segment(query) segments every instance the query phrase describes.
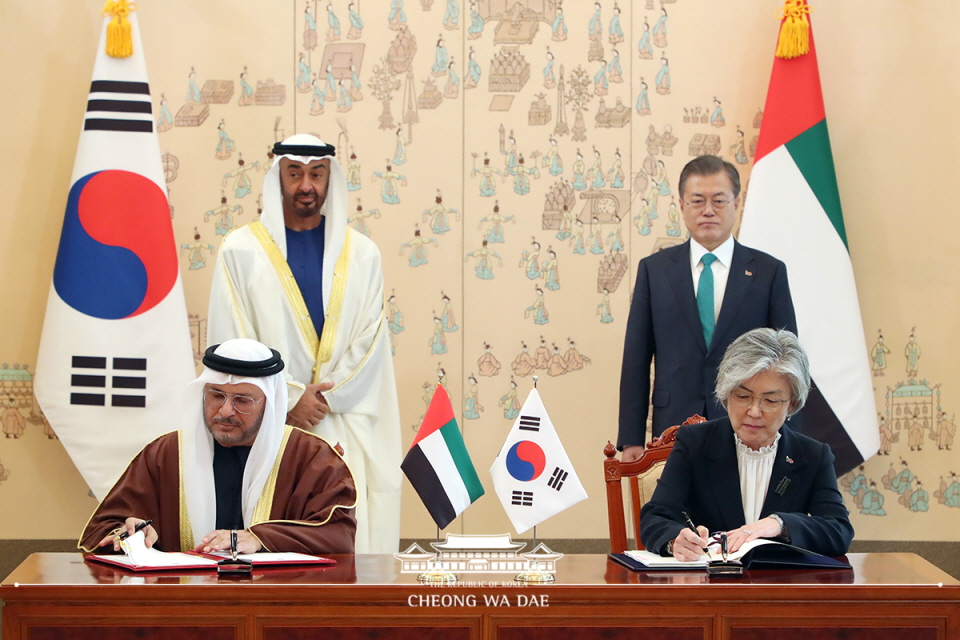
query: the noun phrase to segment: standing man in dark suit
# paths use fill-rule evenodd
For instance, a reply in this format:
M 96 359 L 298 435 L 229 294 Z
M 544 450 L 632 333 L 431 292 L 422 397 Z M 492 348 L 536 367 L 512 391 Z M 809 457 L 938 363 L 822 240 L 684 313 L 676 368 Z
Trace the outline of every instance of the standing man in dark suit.
M 743 246 L 731 237 L 740 200 L 740 176 L 735 166 L 716 156 L 700 156 L 690 161 L 682 170 L 679 181 L 680 209 L 691 239 L 686 243 L 660 251 L 640 261 L 626 333 L 621 379 L 618 447 L 622 449 L 624 462 L 635 460 L 642 453 L 650 399 L 650 366 L 655 361 L 653 403 L 653 436 L 697 413 L 713 420 L 727 414 L 713 396 L 718 366 L 728 345 L 746 331 L 760 327 L 798 331 L 784 263 L 765 253 Z

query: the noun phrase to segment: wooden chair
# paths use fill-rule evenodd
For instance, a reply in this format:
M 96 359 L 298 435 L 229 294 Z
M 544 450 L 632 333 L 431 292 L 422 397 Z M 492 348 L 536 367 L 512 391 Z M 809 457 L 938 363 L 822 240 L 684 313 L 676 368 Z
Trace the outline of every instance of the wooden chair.
M 606 485 L 607 503 L 611 553 L 623 553 L 627 548 L 626 520 L 621 479 L 627 477 L 630 490 L 631 516 L 632 527 L 637 550 L 644 548 L 640 540 L 640 509 L 651 497 L 663 467 L 675 443 L 677 431 L 681 426 L 703 422 L 707 419 L 695 414 L 680 425 L 667 428 L 661 435 L 645 445 L 645 449 L 640 458 L 630 463 L 624 463 L 616 458 L 616 447 L 610 442 L 604 447 L 604 473 Z

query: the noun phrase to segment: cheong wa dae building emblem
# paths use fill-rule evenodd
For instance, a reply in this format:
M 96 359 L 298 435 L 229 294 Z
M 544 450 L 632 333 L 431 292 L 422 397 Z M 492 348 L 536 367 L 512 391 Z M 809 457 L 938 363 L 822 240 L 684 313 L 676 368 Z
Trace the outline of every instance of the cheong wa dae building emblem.
M 541 543 L 529 553 L 518 554 L 528 543 L 512 541 L 509 533 L 489 535 L 465 535 L 448 533 L 443 543 L 430 543 L 435 553 L 426 552 L 416 542 L 403 552 L 394 554 L 395 558 L 401 561 L 401 573 L 417 573 L 435 569 L 460 573 L 514 573 L 534 570 L 551 573 L 556 572 L 556 562 L 564 555 L 553 551 Z

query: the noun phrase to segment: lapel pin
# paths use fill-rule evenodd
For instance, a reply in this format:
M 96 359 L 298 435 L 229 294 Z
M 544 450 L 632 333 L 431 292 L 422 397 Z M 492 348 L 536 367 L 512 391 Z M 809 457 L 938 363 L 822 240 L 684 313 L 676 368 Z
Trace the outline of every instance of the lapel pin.
M 786 456 L 786 458 L 785 458 L 787 463 L 792 464 L 794 463 L 794 461 L 790 456 Z
M 754 274 L 751 271 L 747 270 L 745 270 L 745 275 L 747 276 L 751 276 Z

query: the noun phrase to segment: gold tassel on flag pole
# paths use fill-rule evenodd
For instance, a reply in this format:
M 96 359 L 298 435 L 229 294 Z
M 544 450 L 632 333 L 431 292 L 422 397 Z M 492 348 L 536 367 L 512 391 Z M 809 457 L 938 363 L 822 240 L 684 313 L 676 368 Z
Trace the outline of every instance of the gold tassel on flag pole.
M 127 0 L 106 0 L 102 13 L 104 17 L 111 16 L 113 18 L 107 26 L 106 53 L 112 57 L 123 58 L 131 56 L 133 52 L 132 27 L 127 17 L 131 11 L 137 10 L 136 4 Z
M 791 59 L 807 54 L 809 50 L 809 31 L 810 25 L 808 15 L 812 9 L 807 5 L 806 0 L 786 0 L 784 5 L 778 12 L 778 17 L 782 22 L 775 56 L 784 59 Z

